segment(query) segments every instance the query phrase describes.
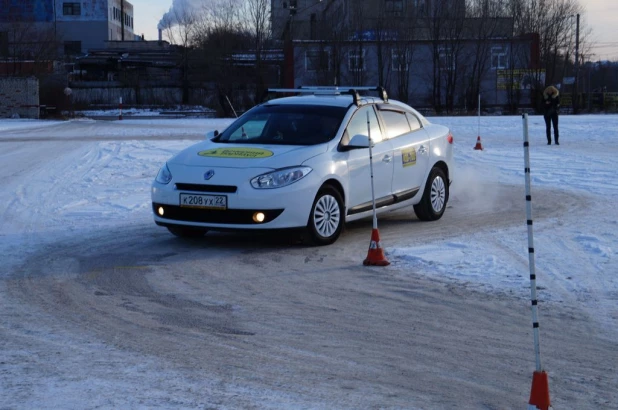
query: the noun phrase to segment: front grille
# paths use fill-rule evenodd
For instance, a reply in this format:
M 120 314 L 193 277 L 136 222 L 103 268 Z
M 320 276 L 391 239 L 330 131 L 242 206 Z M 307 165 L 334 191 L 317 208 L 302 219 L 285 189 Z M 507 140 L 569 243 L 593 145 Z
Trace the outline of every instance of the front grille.
M 285 209 L 261 210 L 252 210 L 238 209 L 218 210 L 187 208 L 177 206 L 153 203 L 153 212 L 158 215 L 158 208 L 163 206 L 164 212 L 163 218 L 171 220 L 191 222 L 226 224 L 259 225 L 272 221 L 278 217 Z M 265 220 L 260 223 L 254 222 L 252 218 L 255 212 L 261 212 L 265 214 Z
M 176 183 L 175 185 L 177 190 L 186 191 L 204 192 L 223 193 L 236 193 L 237 189 L 237 186 L 217 185 L 191 184 L 185 183 Z

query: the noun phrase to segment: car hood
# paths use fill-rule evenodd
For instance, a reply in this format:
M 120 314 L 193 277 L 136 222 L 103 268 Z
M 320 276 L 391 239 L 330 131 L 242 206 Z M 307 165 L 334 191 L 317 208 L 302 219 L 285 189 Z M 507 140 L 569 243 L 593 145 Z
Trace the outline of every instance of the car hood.
M 180 152 L 168 162 L 181 165 L 190 166 L 224 167 L 235 168 L 271 168 L 275 169 L 299 165 L 308 159 L 325 152 L 329 144 L 323 144 L 308 146 L 276 145 L 224 144 L 209 141 L 205 141 L 194 145 Z

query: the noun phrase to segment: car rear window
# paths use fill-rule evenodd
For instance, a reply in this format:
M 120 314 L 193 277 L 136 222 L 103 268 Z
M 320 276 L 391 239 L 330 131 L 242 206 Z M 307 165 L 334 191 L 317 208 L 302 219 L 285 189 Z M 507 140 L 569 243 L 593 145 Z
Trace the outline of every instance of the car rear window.
M 313 145 L 327 142 L 334 138 L 347 111 L 346 107 L 307 105 L 288 105 L 266 104 L 250 110 L 229 126 L 216 140 L 223 143 L 264 144 L 289 145 Z
M 394 111 L 387 111 L 385 110 L 380 112 L 385 123 L 388 138 L 394 138 L 401 135 L 409 133 L 411 130 L 411 128 L 407 118 L 404 112 Z

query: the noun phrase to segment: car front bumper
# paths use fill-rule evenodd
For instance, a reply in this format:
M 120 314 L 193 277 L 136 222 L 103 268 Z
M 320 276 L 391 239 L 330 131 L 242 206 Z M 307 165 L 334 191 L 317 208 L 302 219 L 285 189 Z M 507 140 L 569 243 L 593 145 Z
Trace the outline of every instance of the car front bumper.
M 180 225 L 200 227 L 215 229 L 281 229 L 302 227 L 306 226 L 311 208 L 316 194 L 319 182 L 316 175 L 312 172 L 303 179 L 285 187 L 273 189 L 255 189 L 247 182 L 238 186 L 236 192 L 228 193 L 194 192 L 177 189 L 174 182 L 164 185 L 154 181 L 151 189 L 152 207 L 155 222 L 160 225 Z M 227 210 L 180 207 L 180 193 L 187 193 L 213 195 L 225 195 L 227 199 Z M 263 214 L 262 220 L 255 215 L 259 213 Z

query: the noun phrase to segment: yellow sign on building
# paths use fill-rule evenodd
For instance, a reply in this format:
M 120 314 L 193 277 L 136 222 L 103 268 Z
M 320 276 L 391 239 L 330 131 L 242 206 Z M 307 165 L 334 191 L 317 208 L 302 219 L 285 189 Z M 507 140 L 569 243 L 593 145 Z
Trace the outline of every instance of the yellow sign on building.
M 543 86 L 545 82 L 545 70 L 539 69 L 514 69 L 510 70 L 497 70 L 497 90 L 517 89 L 524 90 L 535 88 L 536 85 Z

